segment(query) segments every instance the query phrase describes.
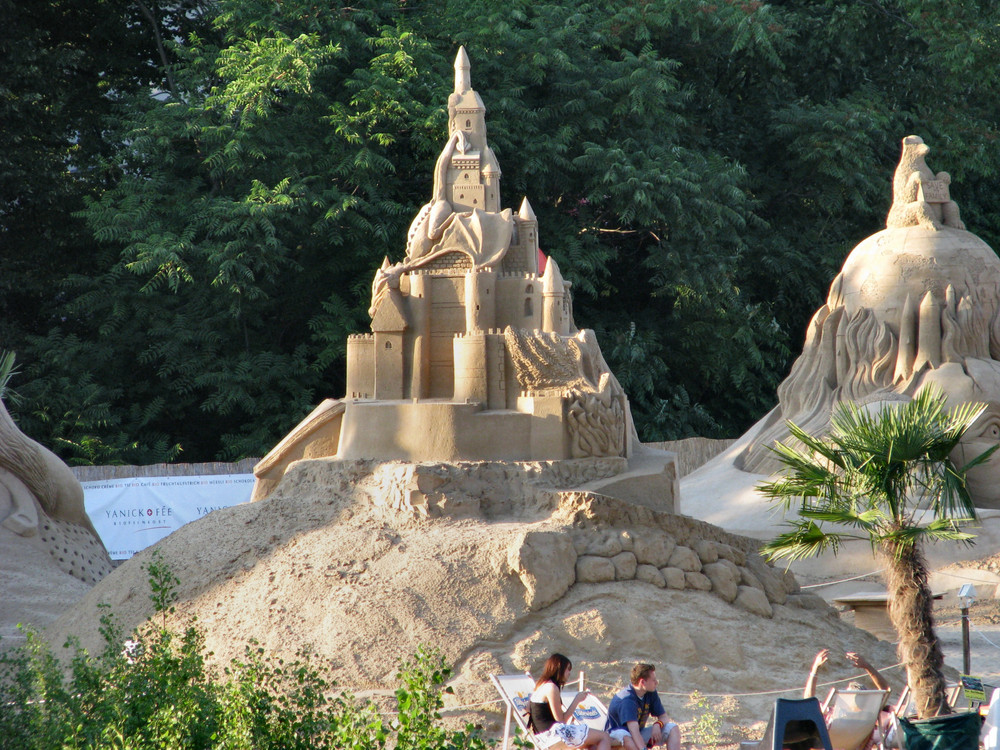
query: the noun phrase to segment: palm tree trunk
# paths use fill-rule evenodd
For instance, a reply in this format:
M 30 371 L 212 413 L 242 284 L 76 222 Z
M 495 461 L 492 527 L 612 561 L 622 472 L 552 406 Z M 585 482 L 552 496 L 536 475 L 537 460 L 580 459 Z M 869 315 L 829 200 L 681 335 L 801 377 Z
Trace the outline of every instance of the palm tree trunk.
M 898 653 L 907 670 L 907 678 L 919 718 L 929 718 L 949 712 L 946 697 L 946 683 L 943 672 L 944 659 L 933 625 L 932 598 L 928 583 L 925 558 L 917 545 L 886 542 L 879 548 L 886 567 L 886 578 L 889 597 L 889 616 L 900 638 Z

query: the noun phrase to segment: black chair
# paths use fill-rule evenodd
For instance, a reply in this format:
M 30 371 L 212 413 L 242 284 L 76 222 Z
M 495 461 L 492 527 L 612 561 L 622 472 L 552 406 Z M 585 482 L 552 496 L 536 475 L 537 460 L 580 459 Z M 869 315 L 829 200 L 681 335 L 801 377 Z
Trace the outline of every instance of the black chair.
M 776 699 L 775 704 L 762 739 L 758 742 L 741 742 L 739 750 L 832 750 L 831 742 L 818 700 L 814 697 L 806 699 Z

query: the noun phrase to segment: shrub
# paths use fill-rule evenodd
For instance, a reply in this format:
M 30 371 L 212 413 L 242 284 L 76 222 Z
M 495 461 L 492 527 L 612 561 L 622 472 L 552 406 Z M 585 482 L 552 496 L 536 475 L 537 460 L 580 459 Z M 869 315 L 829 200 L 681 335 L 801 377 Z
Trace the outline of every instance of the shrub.
M 156 555 L 146 566 L 156 615 L 127 640 L 109 612 L 101 616 L 101 631 L 105 645 L 102 655 L 93 658 L 74 641 L 66 644 L 73 654 L 67 671 L 41 637 L 28 629 L 24 646 L 0 654 L 0 735 L 3 747 L 24 750 L 73 750 L 92 747 L 102 750 L 363 750 L 447 750 L 461 748 L 479 750 L 488 746 L 473 726 L 453 731 L 441 727 L 442 691 L 450 673 L 438 652 L 422 648 L 399 669 L 398 714 L 390 720 L 382 717 L 372 702 L 360 702 L 347 692 L 338 693 L 325 668 L 306 650 L 289 663 L 269 657 L 255 642 L 248 643 L 243 659 L 233 661 L 219 676 L 207 665 L 204 633 L 192 620 L 176 631 L 171 625 L 177 580 Z

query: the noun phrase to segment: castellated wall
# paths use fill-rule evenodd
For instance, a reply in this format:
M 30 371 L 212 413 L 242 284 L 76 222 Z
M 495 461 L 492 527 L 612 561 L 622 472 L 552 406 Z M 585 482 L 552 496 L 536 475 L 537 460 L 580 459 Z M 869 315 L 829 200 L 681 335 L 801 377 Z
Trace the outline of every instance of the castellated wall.
M 488 330 L 456 335 L 454 339 L 455 385 L 455 401 L 478 401 L 488 409 L 508 409 L 508 387 L 517 388 L 517 380 L 507 380 L 508 366 L 503 331 L 495 328 Z
M 528 273 L 503 273 L 496 279 L 497 311 L 497 328 L 504 328 L 508 325 L 528 330 L 542 330 L 542 282 L 536 275 Z

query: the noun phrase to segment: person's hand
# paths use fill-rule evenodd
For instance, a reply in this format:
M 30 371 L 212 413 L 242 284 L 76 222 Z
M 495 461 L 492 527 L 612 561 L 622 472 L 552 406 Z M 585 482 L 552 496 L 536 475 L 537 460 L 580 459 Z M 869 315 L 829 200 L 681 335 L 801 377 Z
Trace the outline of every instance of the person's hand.
M 659 724 L 654 724 L 651 731 L 651 744 L 654 746 L 661 744 L 662 734 L 662 730 Z
M 829 658 L 829 649 L 821 649 L 816 655 L 812 667 L 812 671 L 815 672 L 822 666 L 826 664 Z
M 848 652 L 844 655 L 850 663 L 859 668 L 864 669 L 870 668 L 871 666 L 863 656 L 855 652 Z

